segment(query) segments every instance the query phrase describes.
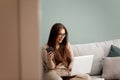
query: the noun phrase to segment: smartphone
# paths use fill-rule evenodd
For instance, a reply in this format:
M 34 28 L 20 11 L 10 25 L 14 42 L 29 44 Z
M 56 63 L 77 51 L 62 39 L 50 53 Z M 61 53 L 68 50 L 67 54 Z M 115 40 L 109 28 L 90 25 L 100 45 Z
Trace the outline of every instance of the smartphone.
M 51 47 L 47 47 L 49 48 L 46 48 L 47 53 L 51 51 L 53 52 L 55 50 Z

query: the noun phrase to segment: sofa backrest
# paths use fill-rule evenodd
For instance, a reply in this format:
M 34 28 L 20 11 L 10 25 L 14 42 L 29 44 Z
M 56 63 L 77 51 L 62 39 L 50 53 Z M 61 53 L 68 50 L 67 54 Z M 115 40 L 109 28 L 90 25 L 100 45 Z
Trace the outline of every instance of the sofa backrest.
M 71 46 L 73 50 L 74 56 L 78 56 L 85 55 L 93 54 L 94 56 L 94 58 L 92 68 L 90 75 L 96 75 L 101 74 L 102 68 L 102 61 L 103 57 L 105 57 L 109 54 L 110 48 L 112 44 L 118 47 L 120 47 L 120 39 L 117 39 L 113 40 L 101 42 L 97 42 L 84 44 L 72 44 Z

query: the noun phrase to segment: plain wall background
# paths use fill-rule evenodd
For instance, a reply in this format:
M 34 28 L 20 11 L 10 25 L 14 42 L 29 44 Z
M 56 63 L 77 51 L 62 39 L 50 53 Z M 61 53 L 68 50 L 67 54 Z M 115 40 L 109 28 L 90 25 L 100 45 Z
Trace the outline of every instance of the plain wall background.
M 110 40 L 120 38 L 120 4 L 120 0 L 41 0 L 41 20 L 42 18 L 41 25 L 41 43 L 44 44 L 47 42 L 49 33 L 52 25 L 57 22 L 63 23 L 65 25 L 68 30 L 69 36 L 69 40 L 72 44 L 83 43 L 95 42 L 102 41 Z

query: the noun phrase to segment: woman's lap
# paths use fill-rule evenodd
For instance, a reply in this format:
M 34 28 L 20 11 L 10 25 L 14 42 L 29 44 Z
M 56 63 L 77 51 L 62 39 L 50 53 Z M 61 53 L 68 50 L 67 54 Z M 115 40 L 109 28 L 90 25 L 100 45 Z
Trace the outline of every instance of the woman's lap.
M 46 72 L 44 74 L 44 80 L 63 80 L 54 70 L 50 70 Z M 77 76 L 68 80 L 91 80 L 90 76 L 87 74 L 78 74 L 80 75 L 75 75 Z
M 75 75 L 77 76 L 69 80 L 91 80 L 91 77 L 87 74 L 77 74 L 79 75 Z
M 50 70 L 44 73 L 44 79 L 47 80 L 62 80 L 62 79 L 54 70 Z

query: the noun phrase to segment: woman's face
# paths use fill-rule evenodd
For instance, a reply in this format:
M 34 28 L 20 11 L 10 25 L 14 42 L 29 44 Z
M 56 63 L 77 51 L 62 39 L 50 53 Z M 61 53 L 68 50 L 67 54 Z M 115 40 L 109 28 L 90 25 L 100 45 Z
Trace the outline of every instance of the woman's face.
M 62 43 L 62 42 L 66 35 L 65 30 L 66 29 L 61 29 L 58 34 L 57 39 L 56 38 L 57 43 Z

